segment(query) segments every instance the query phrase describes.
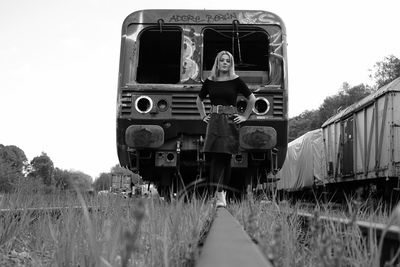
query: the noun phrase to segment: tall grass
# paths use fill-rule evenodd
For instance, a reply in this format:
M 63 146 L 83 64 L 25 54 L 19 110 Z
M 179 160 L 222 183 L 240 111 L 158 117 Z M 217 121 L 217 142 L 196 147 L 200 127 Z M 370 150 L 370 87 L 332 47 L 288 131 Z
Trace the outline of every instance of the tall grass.
M 94 197 L 86 197 L 79 194 L 59 197 L 55 196 L 50 197 L 22 195 L 9 195 L 0 208 L 59 206 L 68 206 L 57 216 L 53 216 L 49 213 L 37 217 L 33 217 L 32 211 L 24 212 L 17 218 L 10 214 L 1 216 L 0 231 L 0 265 L 6 265 L 11 266 L 21 264 L 25 266 L 192 266 L 198 253 L 197 248 L 197 243 L 201 235 L 202 228 L 211 215 L 211 206 L 204 198 L 187 201 L 178 200 L 167 203 L 156 199 L 124 199 L 118 196 Z M 101 208 L 91 210 L 87 207 L 96 205 Z M 78 204 L 81 208 L 75 209 Z
M 320 205 L 313 211 L 314 215 L 313 219 L 308 223 L 310 227 L 306 231 L 303 225 L 303 221 L 296 213 L 300 208 L 300 204 L 290 205 L 285 201 L 265 201 L 255 200 L 252 195 L 248 194 L 247 200 L 230 205 L 229 210 L 240 222 L 247 232 L 258 245 L 268 259 L 276 266 L 355 266 L 372 267 L 379 266 L 381 250 L 381 244 L 370 232 L 370 238 L 364 239 L 358 227 L 354 225 L 355 220 L 361 219 L 370 221 L 379 217 L 380 221 L 393 224 L 399 216 L 394 214 L 389 220 L 388 215 L 388 210 L 383 208 L 379 212 L 350 199 L 347 210 L 335 211 L 335 214 L 341 214 L 351 218 L 350 223 L 344 228 L 337 224 L 324 222 L 320 218 L 321 214 L 332 216 L 331 205 Z
M 25 208 L 17 213 L 4 213 L 0 218 L 0 266 L 169 266 L 193 266 L 198 256 L 198 245 L 204 238 L 204 226 L 209 226 L 215 211 L 205 197 L 177 200 L 167 203 L 156 198 L 142 199 L 124 199 L 118 196 L 110 195 L 102 197 L 87 196 L 75 193 L 70 194 L 34 195 L 22 191 L 3 197 L 0 203 L 0 208 L 15 210 Z M 245 229 L 269 259 L 276 266 L 378 266 L 383 243 L 373 238 L 365 240 L 353 222 L 357 219 L 370 220 L 395 224 L 399 224 L 400 208 L 396 208 L 393 215 L 381 204 L 375 205 L 373 210 L 370 206 L 350 199 L 347 209 L 331 211 L 329 204 L 321 204 L 313 211 L 314 217 L 309 223 L 310 227 L 307 231 L 302 225 L 303 221 L 296 215 L 296 211 L 302 208 L 301 204 L 290 205 L 284 201 L 267 201 L 265 196 L 257 200 L 250 192 L 244 201 L 230 203 L 228 209 L 242 224 Z M 320 221 L 320 215 L 345 215 L 353 219 L 345 230 L 337 225 Z M 49 213 L 39 215 L 28 209 L 33 207 L 68 207 L 55 216 Z M 100 208 L 90 209 L 91 205 Z

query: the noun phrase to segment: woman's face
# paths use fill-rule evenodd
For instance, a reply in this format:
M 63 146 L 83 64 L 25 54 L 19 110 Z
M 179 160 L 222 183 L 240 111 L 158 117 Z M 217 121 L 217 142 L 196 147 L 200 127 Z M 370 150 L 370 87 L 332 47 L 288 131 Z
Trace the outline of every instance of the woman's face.
M 221 56 L 219 62 L 219 70 L 225 72 L 229 71 L 231 65 L 231 61 L 229 56 L 226 54 L 225 54 Z

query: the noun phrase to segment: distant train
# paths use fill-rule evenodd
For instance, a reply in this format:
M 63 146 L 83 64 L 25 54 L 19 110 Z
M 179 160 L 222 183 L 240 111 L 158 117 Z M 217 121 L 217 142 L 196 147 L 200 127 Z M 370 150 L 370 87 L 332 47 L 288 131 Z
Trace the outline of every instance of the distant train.
M 364 193 L 374 192 L 388 197 L 400 189 L 400 77 L 375 92 L 343 110 L 326 121 L 320 129 L 311 131 L 288 144 L 287 158 L 282 168 L 278 173 L 279 181 L 277 185 L 278 190 L 293 191 L 299 191 L 305 189 L 315 189 L 323 187 L 331 191 L 339 189 L 348 192 L 362 189 Z
M 111 176 L 111 183 L 110 192 L 120 194 L 132 195 L 134 183 L 136 179 L 134 179 L 133 174 L 119 173 L 112 173 Z
M 202 150 L 206 127 L 199 115 L 195 101 L 204 80 L 209 76 L 216 54 L 223 49 L 229 51 L 234 55 L 236 72 L 247 84 L 256 97 L 255 107 L 249 119 L 241 126 L 240 133 L 241 152 L 232 157 L 233 181 L 241 186 L 266 178 L 267 174 L 280 168 L 285 158 L 287 146 L 287 133 L 288 81 L 287 72 L 286 31 L 283 21 L 275 14 L 265 11 L 243 10 L 142 10 L 130 14 L 125 20 L 122 26 L 122 32 L 117 101 L 117 148 L 120 165 L 140 174 L 145 181 L 154 182 L 161 193 L 173 186 L 180 187 L 207 176 L 207 162 Z M 239 114 L 245 110 L 246 104 L 244 96 L 238 96 L 237 107 Z M 206 101 L 206 111 L 210 110 L 210 103 Z

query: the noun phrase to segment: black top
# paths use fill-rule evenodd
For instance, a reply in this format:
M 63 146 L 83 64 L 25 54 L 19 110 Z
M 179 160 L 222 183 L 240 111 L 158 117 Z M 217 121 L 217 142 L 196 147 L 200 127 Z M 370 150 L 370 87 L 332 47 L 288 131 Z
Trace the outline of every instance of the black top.
M 209 79 L 205 80 L 198 96 L 202 101 L 208 94 L 212 105 L 231 105 L 236 106 L 236 101 L 237 95 L 240 93 L 247 98 L 250 96 L 251 92 L 247 86 L 240 77 L 231 80 L 223 81 L 213 81 Z

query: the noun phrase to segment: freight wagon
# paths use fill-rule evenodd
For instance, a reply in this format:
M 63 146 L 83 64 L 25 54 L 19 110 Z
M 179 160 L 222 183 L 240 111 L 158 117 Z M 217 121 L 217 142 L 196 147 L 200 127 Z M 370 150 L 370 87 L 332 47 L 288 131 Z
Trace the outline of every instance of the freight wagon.
M 297 157 L 290 157 L 293 146 L 301 140 L 305 142 L 312 142 L 312 139 L 302 137 L 289 144 L 287 157 L 283 167 L 278 174 L 281 180 L 278 184 L 278 189 L 292 191 L 301 190 L 305 188 L 317 188 L 321 185 L 330 191 L 337 190 L 352 192 L 361 188 L 365 192 L 378 192 L 389 197 L 394 191 L 399 189 L 400 163 L 400 77 L 370 95 L 350 106 L 328 119 L 317 132 L 323 142 L 318 142 L 317 148 L 313 151 L 308 151 L 307 158 L 311 159 L 317 157 L 321 165 L 317 166 L 310 164 L 301 166 L 301 168 L 294 170 L 294 166 L 299 164 L 300 156 L 305 148 L 312 144 L 297 146 Z M 305 173 L 312 173 L 311 168 L 320 168 L 321 166 L 325 169 L 319 179 L 315 175 L 301 176 Z
M 112 173 L 112 182 L 110 190 L 110 192 L 115 193 L 126 195 L 132 195 L 133 179 L 133 175 L 131 174 L 117 173 Z
M 325 147 L 327 160 L 327 171 L 330 183 L 335 183 L 352 182 L 356 185 L 366 185 L 373 184 L 383 189 L 390 190 L 398 187 L 400 169 L 400 78 L 397 79 L 327 120 L 322 126 Z M 369 182 L 363 182 L 366 180 L 372 180 Z

